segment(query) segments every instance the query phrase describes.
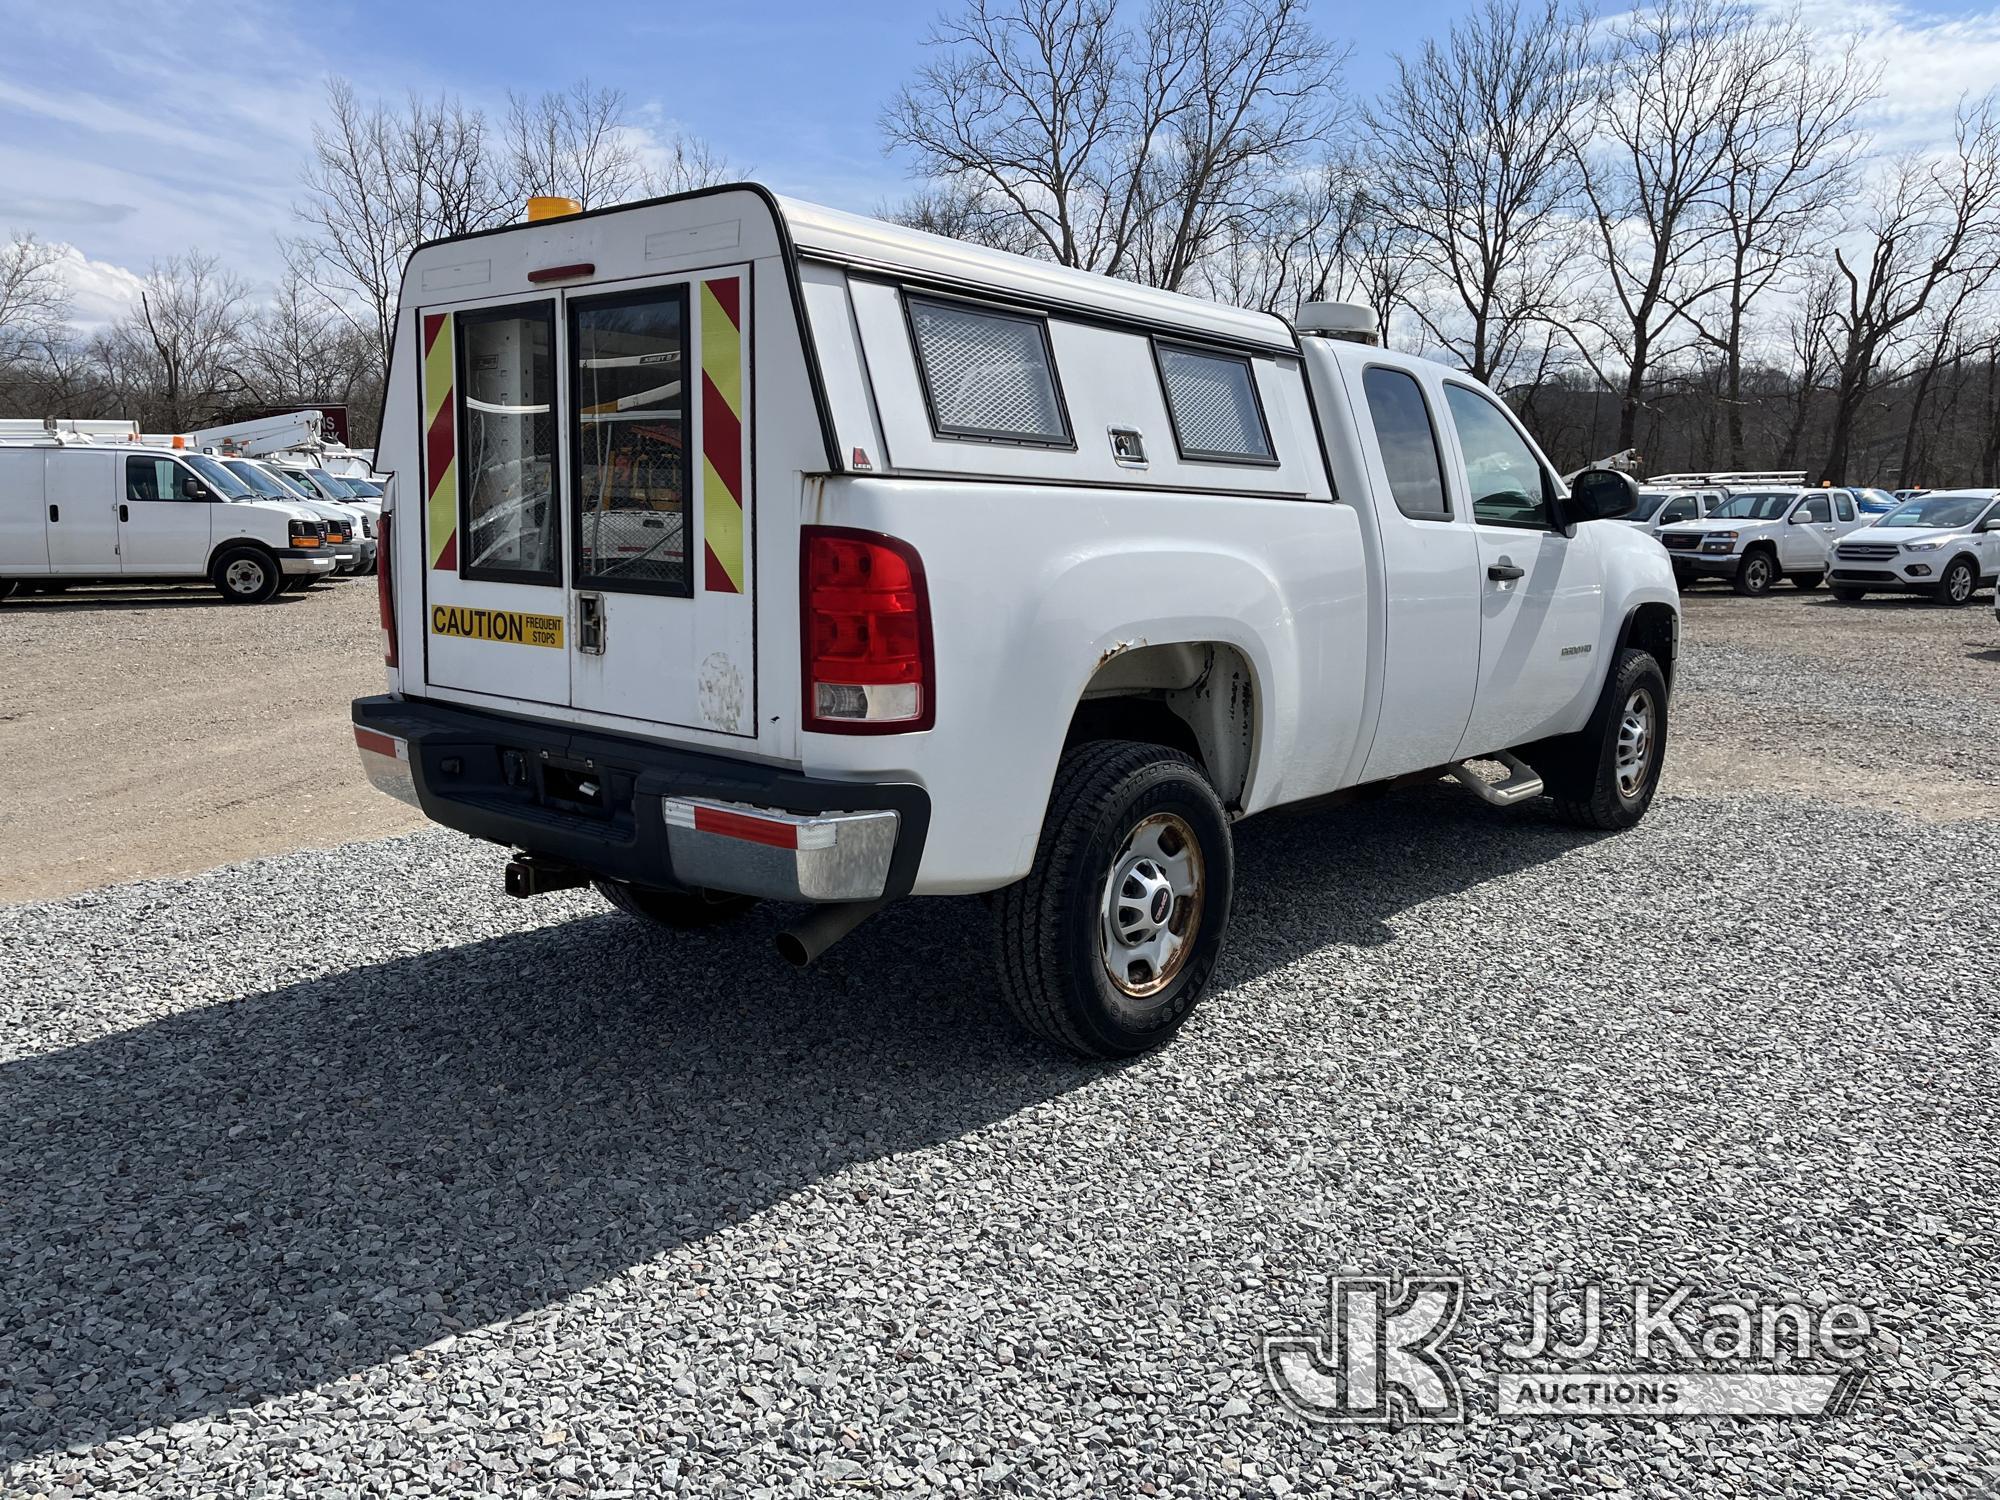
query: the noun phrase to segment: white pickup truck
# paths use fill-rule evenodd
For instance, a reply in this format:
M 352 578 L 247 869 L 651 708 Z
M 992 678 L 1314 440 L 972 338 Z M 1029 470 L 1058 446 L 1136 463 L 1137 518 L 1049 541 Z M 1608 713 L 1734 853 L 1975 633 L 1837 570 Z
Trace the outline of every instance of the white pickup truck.
M 1729 489 L 1725 499 L 1703 518 L 1663 526 L 1655 533 L 1671 557 L 1676 578 L 1684 587 L 1702 576 L 1726 577 L 1740 595 L 1764 595 L 1783 576 L 1802 589 L 1814 589 L 1826 578 L 1835 542 L 1868 521 L 1848 489 L 1760 486 Z
M 794 203 L 743 185 L 489 231 L 421 247 L 404 274 L 378 462 L 394 475 L 379 568 L 389 692 L 353 704 L 355 736 L 371 778 L 442 823 L 518 851 L 505 875 L 515 895 L 592 882 L 620 909 L 672 926 L 723 920 L 759 898 L 812 904 L 778 945 L 806 962 L 886 902 L 910 895 L 994 893 L 1000 993 L 1026 1027 L 1088 1056 L 1130 1055 L 1170 1038 L 1209 982 L 1231 913 L 1235 820 L 1361 787 L 1451 776 L 1495 804 L 1548 795 L 1556 814 L 1598 829 L 1633 825 L 1651 802 L 1664 752 L 1680 615 L 1667 554 L 1627 525 L 1633 482 L 1604 470 L 1564 486 L 1505 405 L 1465 375 L 1363 342 L 1352 309 L 1311 305 L 1292 323 Z

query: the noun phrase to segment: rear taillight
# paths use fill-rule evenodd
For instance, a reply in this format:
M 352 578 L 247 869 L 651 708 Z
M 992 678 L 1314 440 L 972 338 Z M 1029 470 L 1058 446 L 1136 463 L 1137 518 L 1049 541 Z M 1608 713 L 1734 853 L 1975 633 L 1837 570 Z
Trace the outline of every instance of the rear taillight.
M 936 715 L 930 610 L 922 562 L 910 544 L 882 534 L 845 528 L 809 526 L 801 529 L 803 724 L 807 731 L 835 733 L 887 733 L 929 729 Z
M 390 546 L 391 515 L 385 510 L 377 524 L 378 544 L 377 563 L 378 602 L 385 662 L 390 667 L 398 666 L 397 643 L 392 581 L 393 557 Z

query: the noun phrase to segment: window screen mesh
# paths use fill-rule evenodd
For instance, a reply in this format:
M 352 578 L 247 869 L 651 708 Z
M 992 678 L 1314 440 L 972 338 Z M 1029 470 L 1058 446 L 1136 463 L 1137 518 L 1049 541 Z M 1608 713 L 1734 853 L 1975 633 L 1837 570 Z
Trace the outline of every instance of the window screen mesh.
M 1160 365 L 1178 441 L 1185 455 L 1268 461 L 1272 453 L 1254 394 L 1251 371 L 1247 361 L 1164 345 L 1159 347 Z
M 1034 321 L 961 306 L 911 299 L 909 306 L 917 347 L 933 403 L 936 427 L 940 432 L 1062 442 L 1069 437 L 1054 385 L 1041 326 Z

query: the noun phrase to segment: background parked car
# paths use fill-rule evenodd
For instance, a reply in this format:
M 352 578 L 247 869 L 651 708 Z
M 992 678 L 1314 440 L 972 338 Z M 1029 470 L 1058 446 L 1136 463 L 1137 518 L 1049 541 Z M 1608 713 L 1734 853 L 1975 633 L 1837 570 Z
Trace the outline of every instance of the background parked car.
M 1844 601 L 1860 600 L 1868 592 L 1918 592 L 1947 605 L 1968 603 L 1978 588 L 1993 584 L 2000 571 L 2000 491 L 1981 489 L 1931 492 L 1908 500 L 1861 532 L 1842 540 L 1834 549 L 1831 582 L 1834 596 Z
M 373 572 L 376 542 L 367 534 L 363 514 L 356 508 L 323 500 L 319 495 L 289 486 L 263 464 L 250 458 L 227 458 L 219 462 L 261 497 L 302 505 L 328 523 L 328 545 L 336 559 L 337 571 L 344 574 L 364 574 Z M 309 585 L 310 579 L 291 584 L 295 588 Z
M 1869 516 L 1885 514 L 1894 509 L 1902 497 L 1901 492 L 1894 494 L 1880 488 L 1862 487 L 1850 487 L 1861 514 Z

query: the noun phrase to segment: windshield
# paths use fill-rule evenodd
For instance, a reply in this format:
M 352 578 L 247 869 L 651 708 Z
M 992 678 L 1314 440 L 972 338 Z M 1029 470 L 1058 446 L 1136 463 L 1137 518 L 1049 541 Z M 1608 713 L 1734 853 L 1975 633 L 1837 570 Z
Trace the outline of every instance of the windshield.
M 1876 524 L 1883 527 L 1900 527 L 1938 529 L 1953 529 L 1969 526 L 1990 501 L 1986 496 L 1930 496 L 1905 503 L 1880 519 Z
M 1786 513 L 1796 496 L 1796 490 L 1740 492 L 1733 494 L 1712 512 L 1710 519 L 1742 519 L 1765 520 L 1779 519 Z
M 281 471 L 286 479 L 304 494 L 314 499 L 325 499 L 332 498 L 331 487 L 316 482 L 313 472 L 304 470 L 287 470 Z
M 230 500 L 256 499 L 256 493 L 219 461 L 204 454 L 188 454 L 185 460 L 217 493 Z
M 265 497 L 283 500 L 293 500 L 293 494 L 266 472 L 254 464 L 241 460 L 225 461 L 224 466 L 252 490 Z

